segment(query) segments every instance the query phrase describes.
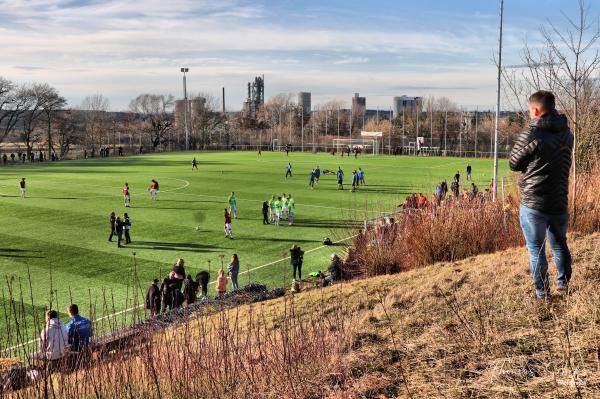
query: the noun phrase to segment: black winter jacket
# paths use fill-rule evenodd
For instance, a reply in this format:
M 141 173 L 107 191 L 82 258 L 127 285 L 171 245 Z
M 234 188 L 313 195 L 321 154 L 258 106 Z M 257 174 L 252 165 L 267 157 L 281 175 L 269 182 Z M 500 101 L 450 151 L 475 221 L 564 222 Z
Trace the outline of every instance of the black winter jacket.
M 522 205 L 549 214 L 560 214 L 568 211 L 568 198 L 569 176 L 572 159 L 573 136 L 569 128 L 566 116 L 553 111 L 541 117 L 531 120 L 529 129 L 519 135 L 518 139 L 511 151 L 509 163 L 511 170 L 523 172 L 519 182 Z

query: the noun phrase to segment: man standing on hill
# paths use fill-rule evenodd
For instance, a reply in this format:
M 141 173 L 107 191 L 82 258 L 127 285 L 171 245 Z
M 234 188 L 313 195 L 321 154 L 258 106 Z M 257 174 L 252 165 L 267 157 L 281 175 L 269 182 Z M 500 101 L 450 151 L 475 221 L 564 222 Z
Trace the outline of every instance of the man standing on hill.
M 538 91 L 529 97 L 528 110 L 530 118 L 529 128 L 519 136 L 511 152 L 509 162 L 511 170 L 522 172 L 519 182 L 521 195 L 520 220 L 530 257 L 530 267 L 535 286 L 536 297 L 543 300 L 550 296 L 548 265 L 545 252 L 545 242 L 547 234 L 553 252 L 558 272 L 558 290 L 566 294 L 572 271 L 572 260 L 566 237 L 569 219 L 568 208 L 568 196 L 569 174 L 572 160 L 573 136 L 569 128 L 566 116 L 558 113 L 555 108 L 555 96 L 549 91 Z

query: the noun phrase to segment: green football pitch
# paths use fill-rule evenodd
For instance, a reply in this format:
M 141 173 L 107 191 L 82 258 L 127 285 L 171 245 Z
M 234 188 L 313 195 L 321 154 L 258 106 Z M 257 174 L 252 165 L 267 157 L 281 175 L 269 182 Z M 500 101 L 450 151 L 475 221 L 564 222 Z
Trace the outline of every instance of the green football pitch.
M 394 211 L 410 192 L 424 192 L 430 197 L 437 182 L 444 179 L 450 180 L 458 169 L 464 177 L 467 161 L 472 164 L 474 181 L 483 189 L 490 183 L 492 172 L 492 160 L 427 157 L 360 156 L 356 159 L 325 154 L 278 153 L 232 152 L 195 153 L 189 152 L 68 161 L 55 163 L 12 165 L 0 168 L 0 273 L 3 277 L 4 309 L 8 307 L 9 285 L 14 292 L 23 292 L 24 302 L 41 313 L 50 302 L 62 312 L 72 300 L 87 310 L 89 302 L 97 304 L 96 315 L 108 312 L 99 308 L 101 303 L 109 303 L 110 311 L 128 308 L 126 298 L 130 297 L 134 263 L 143 291 L 153 278 L 163 278 L 178 258 L 184 258 L 188 275 L 210 268 L 212 281 L 223 259 L 225 266 L 234 252 L 239 255 L 241 266 L 240 284 L 255 282 L 275 286 L 289 285 L 292 280 L 288 257 L 291 244 L 297 243 L 306 252 L 303 274 L 326 269 L 331 252 L 340 252 L 353 233 L 352 224 L 384 212 Z M 261 205 L 269 196 L 291 193 L 296 200 L 296 223 L 291 227 L 284 223 L 279 227 L 262 224 Z M 117 214 L 130 213 L 132 243 L 121 248 L 109 241 L 109 215 L 114 210 Z M 230 191 L 235 191 L 238 201 L 238 219 L 233 222 L 234 241 L 224 238 L 223 213 Z M 338 190 L 334 174 L 324 175 L 313 191 L 308 188 L 308 174 L 316 165 L 334 172 L 340 165 L 345 174 L 345 190 Z M 366 184 L 353 193 L 349 190 L 352 170 L 364 168 Z M 124 207 L 120 189 L 126 181 L 131 187 L 131 208 Z M 146 188 L 154 177 L 159 183 L 158 201 L 151 201 Z M 19 181 L 22 176 L 27 180 L 27 199 L 20 198 Z M 325 236 L 340 244 L 325 248 L 321 242 Z M 194 155 L 199 162 L 199 171 L 191 171 L 191 160 Z M 287 162 L 293 165 L 293 177 L 285 179 Z M 507 174 L 507 164 L 500 162 L 500 176 Z

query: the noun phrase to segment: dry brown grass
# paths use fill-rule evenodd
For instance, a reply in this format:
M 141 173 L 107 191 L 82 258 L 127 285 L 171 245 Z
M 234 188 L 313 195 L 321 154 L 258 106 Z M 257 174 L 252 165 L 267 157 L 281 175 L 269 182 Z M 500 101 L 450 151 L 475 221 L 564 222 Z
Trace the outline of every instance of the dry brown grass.
M 89 370 L 54 378 L 57 397 L 241 398 L 246 397 L 277 398 L 370 398 L 393 397 L 433 398 L 589 398 L 600 397 L 600 278 L 600 234 L 571 240 L 574 262 L 572 290 L 569 296 L 547 303 L 534 302 L 526 250 L 522 248 L 414 269 L 403 273 L 360 280 L 298 295 L 203 316 L 190 323 L 157 335 L 151 343 Z M 24 397 L 42 397 L 41 390 L 31 389 Z
M 418 210 L 404 215 L 391 225 L 378 225 L 358 233 L 353 243 L 344 265 L 346 276 L 367 277 L 404 271 L 443 261 L 453 261 L 484 253 L 491 253 L 508 248 L 523 245 L 523 237 L 519 224 L 516 201 L 512 200 L 510 211 L 504 212 L 502 203 L 479 199 L 451 202 L 434 210 Z

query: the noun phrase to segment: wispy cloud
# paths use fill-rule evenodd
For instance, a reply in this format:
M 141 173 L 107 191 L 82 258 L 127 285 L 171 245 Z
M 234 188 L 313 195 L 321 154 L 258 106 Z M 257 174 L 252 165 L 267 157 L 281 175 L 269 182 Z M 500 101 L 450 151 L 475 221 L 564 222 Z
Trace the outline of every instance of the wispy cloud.
M 370 62 L 368 57 L 346 57 L 348 58 L 344 58 L 334 61 L 333 64 L 336 65 L 357 64 L 362 64 Z

